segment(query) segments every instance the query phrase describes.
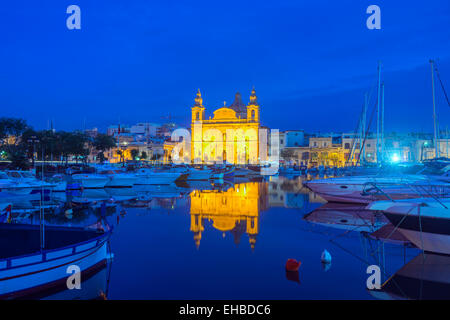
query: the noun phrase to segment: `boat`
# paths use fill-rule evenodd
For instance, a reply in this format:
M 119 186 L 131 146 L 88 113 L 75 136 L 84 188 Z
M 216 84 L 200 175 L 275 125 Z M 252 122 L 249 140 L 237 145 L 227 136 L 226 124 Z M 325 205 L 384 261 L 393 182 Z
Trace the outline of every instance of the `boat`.
M 76 182 L 80 184 L 82 188 L 86 189 L 93 188 L 104 188 L 106 184 L 110 181 L 109 177 L 105 175 L 101 175 L 93 173 L 76 173 L 72 175 L 72 179 Z
M 450 254 L 450 199 L 426 198 L 411 199 L 394 201 L 376 201 L 365 207 L 370 210 L 381 211 L 394 227 L 417 247 L 425 251 L 444 254 Z
M 54 183 L 50 183 L 42 180 L 37 179 L 31 172 L 27 171 L 11 170 L 7 170 L 6 173 L 10 179 L 14 180 L 21 184 L 29 185 L 31 187 L 35 190 L 49 190 L 53 189 L 56 185 Z
M 213 178 L 214 170 L 205 166 L 200 168 L 190 167 L 188 169 L 188 173 L 187 180 L 208 180 Z
M 261 172 L 261 168 L 256 166 L 248 166 L 246 167 L 236 167 L 234 171 L 234 177 L 245 177 L 250 178 L 255 177 L 259 177 Z
M 432 186 L 440 183 L 424 175 L 403 175 L 401 176 L 350 176 L 334 178 L 310 180 L 303 183 L 306 187 L 326 200 L 330 202 L 362 203 L 367 204 L 373 201 L 379 200 L 376 193 L 383 194 L 383 190 L 390 190 L 391 193 L 398 193 L 400 198 L 402 198 L 402 193 L 414 193 L 416 198 L 418 193 L 413 190 L 407 191 L 407 187 L 413 185 L 420 186 Z M 371 192 L 370 188 L 374 189 Z
M 115 170 L 110 169 L 109 170 L 105 170 L 99 171 L 99 175 L 108 177 L 109 179 L 105 185 L 105 187 L 113 188 L 116 187 L 131 187 L 138 181 L 137 177 L 133 174 L 126 173 L 120 170 L 114 169 Z
M 45 195 L 51 191 L 49 189 L 40 187 L 30 183 L 24 182 L 19 178 L 15 179 L 10 177 L 6 172 L 0 172 L 0 194 L 9 197 L 23 197 L 37 199 L 41 198 L 41 194 L 43 191 Z
M 82 228 L 45 226 L 45 237 L 40 233 L 41 225 L 1 223 L 0 228 L 0 268 L 0 299 L 13 299 L 22 297 L 53 287 L 64 285 L 69 277 L 68 266 L 75 265 L 80 268 L 81 278 L 88 273 L 103 268 L 107 262 L 108 254 L 108 243 L 112 230 L 109 226 L 106 231 Z M 39 241 L 44 238 L 44 242 Z
M 186 171 L 173 170 L 167 169 L 169 170 L 160 169 L 140 168 L 135 174 L 136 180 L 135 185 L 169 185 L 173 183 L 178 179 L 183 180 L 187 178 L 187 173 L 183 173 Z
M 413 299 L 418 300 L 446 300 L 450 299 L 450 256 L 437 254 L 428 253 L 424 255 L 420 253 L 409 262 L 402 267 L 383 284 L 380 289 L 373 289 L 369 291 L 373 297 L 384 300 L 409 300 Z

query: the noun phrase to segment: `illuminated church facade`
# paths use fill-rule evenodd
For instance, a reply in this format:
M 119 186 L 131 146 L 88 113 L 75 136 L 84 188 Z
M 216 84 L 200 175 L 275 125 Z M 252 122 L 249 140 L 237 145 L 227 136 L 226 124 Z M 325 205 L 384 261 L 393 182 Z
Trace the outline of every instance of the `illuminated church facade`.
M 259 164 L 259 144 L 260 110 L 254 88 L 251 92 L 249 103 L 246 106 L 242 101 L 241 93 L 236 93 L 234 102 L 228 106 L 224 103 L 224 106 L 213 112 L 213 117 L 205 118 L 205 108 L 200 91 L 199 89 L 195 99 L 195 103 L 191 110 L 192 117 L 191 126 L 191 157 L 194 163 L 202 163 L 213 164 L 218 163 L 245 164 Z

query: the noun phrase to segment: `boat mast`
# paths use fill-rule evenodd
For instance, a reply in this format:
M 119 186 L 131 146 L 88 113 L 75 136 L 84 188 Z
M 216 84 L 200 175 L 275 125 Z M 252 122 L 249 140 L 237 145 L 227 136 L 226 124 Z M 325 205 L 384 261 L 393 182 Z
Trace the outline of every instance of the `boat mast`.
M 433 113 L 434 133 L 434 137 L 435 153 L 435 157 L 438 158 L 439 156 L 438 136 L 436 118 L 436 114 L 435 95 L 434 76 L 434 61 L 430 60 L 431 73 L 432 89 L 432 95 L 433 109 Z
M 42 153 L 41 172 L 41 191 L 40 212 L 40 247 L 42 251 L 45 247 L 45 231 L 44 210 L 43 203 L 45 199 L 44 198 L 44 148 L 42 148 L 41 155 Z
M 382 97 L 381 104 L 381 145 L 381 159 L 384 160 L 384 104 L 385 96 L 384 85 L 384 81 L 381 86 Z
M 376 153 L 377 163 L 380 163 L 380 116 L 380 112 L 381 92 L 381 61 L 379 61 L 378 64 L 378 84 L 377 111 L 377 128 L 376 147 Z
M 365 93 L 364 102 L 363 116 L 362 125 L 362 140 L 360 146 L 361 147 L 363 148 L 361 150 L 363 162 L 365 163 L 366 158 L 365 157 L 365 143 L 364 143 L 366 135 L 366 120 L 367 114 L 368 100 L 368 96 L 367 92 Z

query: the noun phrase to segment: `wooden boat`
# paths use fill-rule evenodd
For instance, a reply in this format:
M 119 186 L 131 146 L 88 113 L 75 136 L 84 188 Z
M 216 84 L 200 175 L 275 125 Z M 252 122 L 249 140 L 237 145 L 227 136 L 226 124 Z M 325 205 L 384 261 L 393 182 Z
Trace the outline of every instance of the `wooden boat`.
M 13 299 L 28 296 L 49 288 L 64 285 L 72 274 L 67 272 L 69 266 L 74 265 L 79 266 L 81 273 L 81 279 L 86 275 L 102 268 L 106 265 L 108 254 L 108 242 L 112 229 L 107 225 L 106 230 L 81 228 L 45 226 L 45 233 L 41 233 L 40 225 L 2 223 L 0 227 L 0 299 Z

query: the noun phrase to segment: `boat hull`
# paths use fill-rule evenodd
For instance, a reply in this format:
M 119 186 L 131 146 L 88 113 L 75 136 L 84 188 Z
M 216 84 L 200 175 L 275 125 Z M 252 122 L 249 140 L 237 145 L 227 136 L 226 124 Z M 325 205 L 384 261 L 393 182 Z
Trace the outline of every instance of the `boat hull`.
M 147 174 L 138 176 L 135 185 L 159 185 L 161 184 L 168 185 L 175 182 L 182 174 L 181 173 L 169 172 L 160 172 L 162 173 Z
M 412 214 L 408 215 L 395 213 L 383 212 L 387 219 L 395 226 L 399 225 L 398 231 L 417 247 L 425 251 L 450 255 L 450 219 L 446 218 L 440 218 L 425 216 L 421 216 L 419 220 L 419 215 Z
M 136 178 L 132 177 L 123 177 L 117 178 L 119 177 L 112 177 L 105 185 L 105 187 L 113 188 L 118 187 L 132 187 L 135 183 L 137 180 Z
M 82 274 L 94 269 L 104 267 L 107 260 L 108 246 L 107 246 L 109 235 L 105 235 L 101 240 L 94 240 L 75 246 L 47 252 L 43 254 L 39 253 L 11 259 L 7 262 L 6 260 L 0 260 L 0 299 L 13 299 L 28 295 L 46 288 L 62 283 L 67 280 L 71 274 L 67 273 L 67 268 L 72 265 L 78 266 Z
M 107 177 L 98 177 L 82 176 L 74 175 L 73 177 L 74 181 L 75 181 L 80 183 L 82 188 L 87 188 L 85 189 L 94 188 L 104 188 L 107 183 L 109 182 L 109 178 Z

